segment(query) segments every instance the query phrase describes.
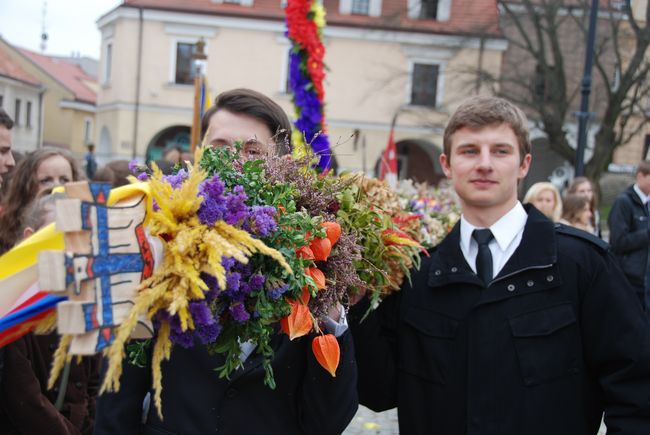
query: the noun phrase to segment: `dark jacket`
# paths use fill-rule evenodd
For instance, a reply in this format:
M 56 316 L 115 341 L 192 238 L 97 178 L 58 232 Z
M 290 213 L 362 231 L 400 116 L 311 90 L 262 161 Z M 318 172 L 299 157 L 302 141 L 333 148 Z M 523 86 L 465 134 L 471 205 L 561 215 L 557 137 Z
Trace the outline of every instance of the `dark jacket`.
M 40 434 L 57 435 L 92 434 L 95 412 L 95 401 L 99 385 L 99 371 L 100 361 L 98 357 L 84 357 L 80 363 L 72 362 L 64 402 L 61 413 L 53 406 L 59 393 L 58 385 L 51 390 L 46 390 L 54 353 L 58 346 L 59 336 L 55 333 L 47 335 L 39 335 L 29 334 L 5 347 L 3 372 L 1 388 L 0 434 L 23 434 L 27 435 Z
M 650 217 L 648 211 L 635 191 L 632 185 L 616 198 L 609 215 L 608 224 L 610 231 L 610 241 L 612 249 L 619 259 L 625 274 L 632 285 L 639 291 L 644 291 L 646 284 L 646 274 L 648 270 L 648 266 L 650 247 Z
M 358 317 L 365 307 L 355 307 L 349 317 L 354 338 L 359 372 L 359 402 L 377 411 L 398 407 L 400 434 L 561 435 L 597 434 L 604 409 L 609 433 L 650 434 L 650 327 L 633 293 L 603 242 L 591 235 L 569 227 L 555 225 L 534 208 L 526 207 L 529 215 L 519 247 L 487 289 L 471 270 L 459 247 L 459 225 L 422 263 L 421 269 L 412 275 L 412 283 L 384 300 L 376 311 L 359 324 Z
M 352 419 L 358 407 L 356 388 L 357 375 L 352 338 L 349 331 L 338 338 L 341 351 L 340 364 L 334 378 L 317 363 L 311 351 L 311 337 L 303 337 L 290 342 L 286 335 L 276 335 L 271 339 L 275 354 L 272 364 L 277 386 L 274 390 L 264 385 L 264 372 L 261 358 L 254 350 L 241 369 L 232 374 L 230 380 L 221 379 L 215 369 L 224 364 L 221 356 L 210 356 L 203 345 L 186 350 L 176 345 L 171 352 L 171 360 L 162 364 L 163 381 L 162 402 L 163 421 L 159 418 L 152 402 L 145 427 L 140 424 L 143 399 L 152 386 L 149 367 L 141 368 L 125 363 L 119 393 L 102 395 L 99 399 L 95 434 L 198 435 L 209 434 L 262 434 L 295 435 L 340 434 Z

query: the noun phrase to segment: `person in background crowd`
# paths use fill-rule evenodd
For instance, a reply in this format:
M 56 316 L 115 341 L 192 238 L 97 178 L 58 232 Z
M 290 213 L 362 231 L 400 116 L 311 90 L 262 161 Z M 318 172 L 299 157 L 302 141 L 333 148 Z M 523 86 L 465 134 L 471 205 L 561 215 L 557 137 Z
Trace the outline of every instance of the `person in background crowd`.
M 21 236 L 20 232 L 25 207 L 43 191 L 68 182 L 80 180 L 80 174 L 75 161 L 65 150 L 54 148 L 43 148 L 31 152 L 18 164 L 7 194 L 3 199 L 1 207 L 3 211 L 0 217 L 0 255 L 10 249 Z
M 93 178 L 97 170 L 98 165 L 97 164 L 94 153 L 94 144 L 88 144 L 87 147 L 88 151 L 84 157 L 85 163 L 85 168 L 86 178 L 90 180 Z
M 532 204 L 547 217 L 557 223 L 562 217 L 562 202 L 560 194 L 557 188 L 551 182 L 539 182 L 532 185 L 527 192 L 523 200 L 523 204 Z
M 588 198 L 592 216 L 590 224 L 592 228 L 592 234 L 602 237 L 600 225 L 601 220 L 598 208 L 599 203 L 598 202 L 597 192 L 595 184 L 588 178 L 583 176 L 575 177 L 567 188 L 566 195 L 573 194 L 577 194 L 585 196 Z
M 129 184 L 128 176 L 132 175 L 129 169 L 129 161 L 125 160 L 116 160 L 108 163 L 102 167 L 97 171 L 91 181 L 110 183 L 113 188 Z
M 162 363 L 162 420 L 153 406 L 148 409 L 144 424 L 142 418 L 143 402 L 152 385 L 151 366 L 137 367 L 125 361 L 120 391 L 99 396 L 95 435 L 170 434 L 199 435 L 214 433 L 229 435 L 249 434 L 294 435 L 340 435 L 351 421 L 358 407 L 356 388 L 357 374 L 352 339 L 340 309 L 334 308 L 329 317 L 322 319 L 323 329 L 337 336 L 340 348 L 340 362 L 335 379 L 319 366 L 311 350 L 311 337 L 307 336 L 291 341 L 286 334 L 276 333 L 270 341 L 275 353 L 271 363 L 277 388 L 271 389 L 264 384 L 264 370 L 255 343 L 241 342 L 241 359 L 244 365 L 227 379 L 220 378 L 214 369 L 224 364 L 224 355 L 210 355 L 205 347 L 198 344 L 188 349 L 175 345 L 169 361 Z M 242 143 L 242 159 L 262 159 L 284 150 L 292 127 L 282 108 L 266 96 L 248 89 L 236 89 L 220 94 L 202 119 L 211 145 L 232 147 L 236 143 Z
M 48 391 L 47 385 L 54 354 L 60 339 L 56 331 L 46 335 L 27 334 L 3 348 L 3 356 L 2 381 L 0 385 L 0 434 L 5 435 L 23 434 L 74 435 L 89 435 L 93 433 L 95 409 L 95 403 L 100 381 L 100 356 L 83 357 L 79 363 L 74 359 L 71 363 L 68 377 L 53 389 Z M 21 232 L 25 239 L 45 225 L 54 221 L 55 201 L 61 198 L 65 198 L 65 194 L 55 193 L 39 197 L 26 207 Z
M 650 435 L 650 325 L 606 243 L 592 235 L 567 226 L 554 224 L 533 206 L 522 206 L 517 199 L 518 182 L 527 175 L 531 161 L 528 121 L 523 111 L 505 99 L 478 95 L 462 103 L 452 115 L 444 132 L 440 162 L 445 175 L 451 179 L 461 203 L 462 217 L 448 236 L 425 257 L 401 290 L 389 295 L 361 322 L 371 302 L 365 297 L 348 313 L 358 365 L 360 402 L 377 412 L 397 406 L 401 435 L 462 434 L 536 435 L 597 435 L 603 415 L 610 432 L 631 435 Z
M 171 145 L 166 147 L 163 153 L 162 160 L 169 162 L 173 166 L 178 164 L 181 162 L 182 150 L 178 145 Z
M 592 225 L 593 219 L 593 215 L 590 202 L 588 196 L 577 194 L 569 194 L 565 196 L 562 207 L 563 207 L 562 219 L 559 222 L 569 225 L 587 232 L 593 234 L 595 233 Z
M 11 184 L 11 180 L 15 172 L 15 166 L 1 176 L 3 180 L 0 184 L 0 216 L 2 213 L 2 199 L 7 193 Z M 12 148 L 11 154 L 12 152 L 13 159 L 16 165 L 24 158 L 24 154 Z
M 648 264 L 650 252 L 650 214 L 649 210 L 650 188 L 650 161 L 642 161 L 637 167 L 635 184 L 629 187 L 617 197 L 612 206 L 608 219 L 608 226 L 610 230 L 610 241 L 613 250 L 618 257 L 626 276 L 633 287 L 646 312 L 650 314 L 650 268 Z
M 14 122 L 4 110 L 0 107 L 0 188 L 3 183 L 3 176 L 15 166 L 15 162 L 12 153 L 12 144 L 11 129 L 13 128 Z

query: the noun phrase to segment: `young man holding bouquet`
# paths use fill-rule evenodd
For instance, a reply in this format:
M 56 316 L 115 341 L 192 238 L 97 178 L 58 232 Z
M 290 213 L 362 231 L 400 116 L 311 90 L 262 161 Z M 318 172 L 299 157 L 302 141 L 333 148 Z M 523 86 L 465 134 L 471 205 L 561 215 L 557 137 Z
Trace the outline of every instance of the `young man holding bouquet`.
M 463 103 L 452 116 L 444 134 L 444 153 L 439 160 L 445 173 L 452 180 L 462 206 L 463 217 L 448 236 L 423 260 L 421 269 L 413 273 L 412 284 L 386 298 L 366 320 L 358 323 L 368 305 L 365 299 L 349 313 L 359 368 L 359 401 L 377 411 L 398 407 L 400 434 L 498 434 L 502 435 L 597 434 L 603 413 L 609 432 L 640 435 L 650 433 L 650 327 L 631 289 L 605 243 L 584 232 L 551 222 L 532 206 L 523 207 L 517 198 L 518 183 L 528 172 L 531 161 L 528 122 L 522 111 L 508 101 L 493 97 L 475 97 Z
M 232 373 L 229 379 L 220 378 L 217 369 L 225 363 L 222 355 L 210 355 L 206 347 L 197 343 L 192 347 L 173 346 L 170 360 L 162 363 L 162 420 L 152 404 L 143 422 L 143 400 L 152 387 L 151 367 L 138 367 L 125 361 L 120 390 L 116 393 L 101 395 L 97 403 L 96 434 L 181 434 L 186 435 L 215 433 L 224 434 L 340 434 L 352 419 L 358 407 L 356 388 L 357 374 L 351 334 L 347 330 L 347 324 L 334 309 L 330 314 L 332 318 L 323 320 L 324 328 L 336 336 L 342 354 L 335 378 L 321 367 L 312 353 L 310 337 L 306 336 L 290 341 L 288 336 L 279 332 L 272 337 L 270 343 L 274 353 L 272 364 L 276 388 L 272 389 L 264 384 L 265 375 L 262 356 L 257 353 L 255 343 L 241 342 L 241 359 L 243 366 Z M 283 154 L 289 151 L 290 123 L 284 111 L 269 98 L 252 90 L 238 89 L 219 94 L 214 107 L 205 114 L 203 125 L 207 146 L 231 147 L 240 142 L 242 159 L 262 159 L 277 153 Z M 152 363 L 150 354 L 147 363 Z

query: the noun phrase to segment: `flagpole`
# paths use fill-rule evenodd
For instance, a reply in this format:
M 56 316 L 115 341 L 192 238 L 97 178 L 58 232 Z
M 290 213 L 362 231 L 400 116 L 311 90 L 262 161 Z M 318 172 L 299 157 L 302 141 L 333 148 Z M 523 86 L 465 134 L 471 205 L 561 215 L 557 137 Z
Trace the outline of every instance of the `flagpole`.
M 201 92 L 203 77 L 203 71 L 202 64 L 206 61 L 207 57 L 204 51 L 205 46 L 205 42 L 203 38 L 200 38 L 196 45 L 196 51 L 192 56 L 193 62 L 193 66 L 195 70 L 194 79 L 194 91 L 193 114 L 190 138 L 190 145 L 193 153 L 200 142 L 201 118 Z

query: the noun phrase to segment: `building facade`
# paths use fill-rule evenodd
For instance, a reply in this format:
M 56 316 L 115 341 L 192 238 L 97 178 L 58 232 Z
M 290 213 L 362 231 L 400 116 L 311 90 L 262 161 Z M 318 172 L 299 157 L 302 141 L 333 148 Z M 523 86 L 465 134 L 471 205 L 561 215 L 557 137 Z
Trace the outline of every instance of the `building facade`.
M 408 0 L 324 0 L 328 23 L 324 31 L 325 61 L 328 69 L 325 84 L 326 117 L 332 146 L 340 167 L 371 172 L 387 143 L 392 120 L 396 117 L 395 134 L 400 156 L 400 173 L 404 176 L 417 172 L 421 180 L 435 181 L 442 173 L 436 166 L 441 147 L 442 128 L 449 114 L 463 98 L 482 91 L 466 71 L 480 67 L 498 75 L 506 43 L 500 36 L 495 0 L 450 0 L 430 1 Z M 238 87 L 249 87 L 271 96 L 292 116 L 293 110 L 287 87 L 289 41 L 285 36 L 283 0 L 205 0 L 183 3 L 167 0 L 128 0 L 98 20 L 102 41 L 97 108 L 98 153 L 125 157 L 156 158 L 164 147 L 173 144 L 188 145 L 193 103 L 192 54 L 196 43 L 203 37 L 207 56 L 206 73 L 212 97 L 222 91 Z
M 42 130 L 43 126 L 42 111 L 43 95 L 46 89 L 37 79 L 22 68 L 19 63 L 13 60 L 8 50 L 0 44 L 0 105 L 14 121 L 14 126 L 12 130 L 13 149 L 20 152 L 28 152 L 39 147 L 42 142 Z
M 74 156 L 79 157 L 86 152 L 87 145 L 94 142 L 95 108 L 97 84 L 96 78 L 87 73 L 76 63 L 62 58 L 40 54 L 29 50 L 13 46 L 7 41 L 0 38 L 0 51 L 4 51 L 9 59 L 32 77 L 39 83 L 43 91 L 41 100 L 32 98 L 20 103 L 21 118 L 30 112 L 42 114 L 42 129 L 37 146 L 52 146 L 70 150 Z M 18 105 L 18 97 L 13 104 Z

